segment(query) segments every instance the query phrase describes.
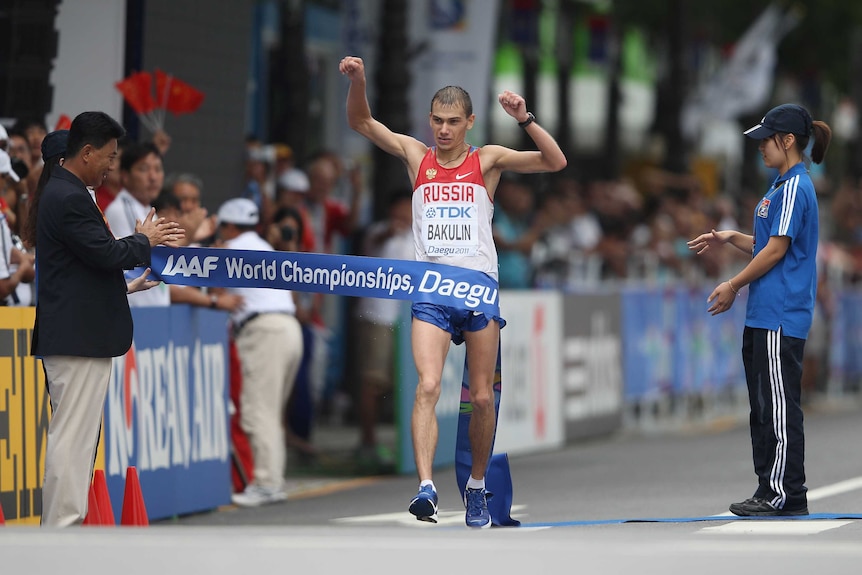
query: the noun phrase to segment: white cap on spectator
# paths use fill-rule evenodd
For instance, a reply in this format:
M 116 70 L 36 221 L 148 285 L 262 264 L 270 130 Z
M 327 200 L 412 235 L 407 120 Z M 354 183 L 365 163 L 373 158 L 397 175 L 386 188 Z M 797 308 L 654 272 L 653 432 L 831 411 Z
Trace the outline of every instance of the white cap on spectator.
M 17 182 L 21 181 L 19 177 L 12 167 L 10 157 L 5 150 L 0 150 L 0 174 L 7 174 L 11 177 L 13 181 Z
M 296 168 L 292 168 L 285 171 L 278 179 L 278 186 L 282 189 L 303 193 L 308 192 L 310 185 L 307 175 L 301 170 Z
M 242 226 L 253 226 L 257 224 L 259 220 L 259 211 L 257 206 L 252 200 L 245 198 L 235 198 L 227 201 L 219 208 L 217 215 L 218 223 L 229 223 Z
M 5 127 L 1 124 L 0 125 L 0 141 L 8 140 L 8 133 Z

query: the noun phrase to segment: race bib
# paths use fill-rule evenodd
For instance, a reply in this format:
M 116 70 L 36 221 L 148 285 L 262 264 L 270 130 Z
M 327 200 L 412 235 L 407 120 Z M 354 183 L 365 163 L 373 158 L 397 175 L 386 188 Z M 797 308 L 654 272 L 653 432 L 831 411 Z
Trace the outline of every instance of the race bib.
M 435 257 L 446 256 L 476 256 L 479 248 L 478 221 L 478 207 L 473 203 L 427 203 L 424 207 L 421 222 L 422 240 L 426 255 Z

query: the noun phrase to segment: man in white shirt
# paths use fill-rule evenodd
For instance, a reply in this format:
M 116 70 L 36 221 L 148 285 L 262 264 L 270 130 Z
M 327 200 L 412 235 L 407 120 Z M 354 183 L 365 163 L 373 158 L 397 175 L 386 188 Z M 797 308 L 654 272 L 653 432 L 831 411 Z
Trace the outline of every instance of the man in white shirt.
M 112 232 L 116 238 L 123 238 L 134 233 L 136 221 L 144 221 L 151 209 L 151 204 L 158 196 L 164 182 L 164 172 L 161 155 L 153 143 L 135 143 L 125 147 L 120 160 L 120 171 L 123 188 L 105 211 L 105 217 Z M 171 302 L 169 286 L 163 283 L 153 288 L 145 291 L 128 294 L 129 305 L 133 307 L 150 306 L 168 306 Z
M 285 456 L 283 421 L 283 411 L 296 377 L 302 356 L 303 346 L 301 327 L 295 316 L 296 310 L 291 291 L 265 288 L 231 288 L 225 291 L 243 296 L 244 306 L 231 314 L 235 342 L 241 365 L 242 377 L 242 389 L 240 393 L 240 426 L 250 439 L 254 461 L 254 479 L 243 492 L 234 494 L 232 499 L 235 504 L 243 506 L 257 506 L 284 500 L 285 496 L 283 479 Z M 246 198 L 235 198 L 223 203 L 218 212 L 218 234 L 226 248 L 243 250 L 274 251 L 271 245 L 256 233 L 255 228 L 259 220 L 259 210 L 254 202 Z

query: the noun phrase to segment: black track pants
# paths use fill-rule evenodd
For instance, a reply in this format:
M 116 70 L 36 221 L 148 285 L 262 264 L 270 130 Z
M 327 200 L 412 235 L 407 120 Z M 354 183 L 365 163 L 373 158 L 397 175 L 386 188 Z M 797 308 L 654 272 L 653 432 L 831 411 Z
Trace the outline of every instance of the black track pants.
M 803 414 L 800 402 L 803 351 L 806 340 L 786 336 L 779 331 L 746 327 L 744 331 L 742 352 L 750 403 L 750 427 L 755 471 L 759 484 L 754 496 L 769 500 L 776 508 L 790 510 L 807 507 L 804 465 L 804 443 Z

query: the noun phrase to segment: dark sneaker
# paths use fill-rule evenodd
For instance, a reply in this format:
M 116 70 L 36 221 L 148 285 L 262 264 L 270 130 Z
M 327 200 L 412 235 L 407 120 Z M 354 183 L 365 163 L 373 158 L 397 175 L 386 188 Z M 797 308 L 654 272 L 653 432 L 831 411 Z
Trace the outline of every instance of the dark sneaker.
M 475 489 L 467 488 L 464 494 L 464 498 L 466 509 L 466 525 L 475 528 L 487 528 L 491 526 L 491 520 L 487 505 L 486 489 Z
M 438 509 L 438 497 L 436 492 L 431 485 L 421 486 L 416 497 L 411 500 L 408 510 L 412 514 L 419 520 L 433 523 L 437 523 L 438 517 L 437 513 Z
M 808 511 L 807 507 L 796 509 L 779 509 L 772 505 L 768 500 L 757 497 L 753 497 L 739 503 L 734 503 L 730 505 L 729 510 L 734 514 L 738 516 L 801 516 L 808 515 Z

